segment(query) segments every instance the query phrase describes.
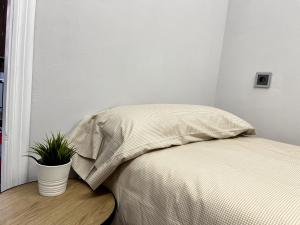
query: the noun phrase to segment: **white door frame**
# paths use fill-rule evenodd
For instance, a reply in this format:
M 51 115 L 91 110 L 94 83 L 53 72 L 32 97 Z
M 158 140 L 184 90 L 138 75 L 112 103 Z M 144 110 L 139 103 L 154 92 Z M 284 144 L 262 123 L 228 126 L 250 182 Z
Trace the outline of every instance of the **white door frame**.
M 23 156 L 27 154 L 29 149 L 30 127 L 31 96 L 32 80 L 33 49 L 34 37 L 34 27 L 36 0 L 8 0 L 7 15 L 6 43 L 5 52 L 4 98 L 3 135 L 1 175 L 1 191 L 5 191 L 9 188 L 28 182 L 28 158 Z

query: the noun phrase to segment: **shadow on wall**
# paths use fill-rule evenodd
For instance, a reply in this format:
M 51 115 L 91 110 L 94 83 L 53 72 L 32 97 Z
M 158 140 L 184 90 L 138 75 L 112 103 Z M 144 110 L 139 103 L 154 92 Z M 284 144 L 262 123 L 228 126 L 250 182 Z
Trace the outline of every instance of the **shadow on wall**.
M 300 48 L 299 40 L 300 34 L 300 1 L 296 0 L 277 1 L 267 0 L 263 1 L 259 0 L 247 1 L 231 0 L 229 9 L 222 56 L 216 101 L 216 105 L 232 112 L 242 117 L 252 123 L 257 129 L 260 136 L 294 144 L 300 145 L 299 133 L 300 127 L 300 100 L 299 102 L 300 90 L 299 62 Z M 273 72 L 272 84 L 270 89 L 254 89 L 253 85 L 255 73 L 260 71 L 268 71 Z

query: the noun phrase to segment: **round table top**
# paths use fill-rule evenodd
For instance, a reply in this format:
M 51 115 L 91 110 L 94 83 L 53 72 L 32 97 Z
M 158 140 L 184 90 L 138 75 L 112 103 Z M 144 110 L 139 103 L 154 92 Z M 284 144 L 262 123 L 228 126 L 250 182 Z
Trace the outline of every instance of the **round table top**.
M 65 193 L 59 196 L 53 197 L 44 197 L 39 195 L 37 182 L 33 182 L 15 187 L 0 194 L 0 225 L 17 225 L 21 224 L 32 225 L 73 225 L 77 224 L 92 225 L 99 225 L 106 221 L 114 211 L 115 203 L 114 196 L 104 188 L 100 187 L 94 192 L 84 183 L 82 181 L 70 179 L 68 183 L 67 189 Z

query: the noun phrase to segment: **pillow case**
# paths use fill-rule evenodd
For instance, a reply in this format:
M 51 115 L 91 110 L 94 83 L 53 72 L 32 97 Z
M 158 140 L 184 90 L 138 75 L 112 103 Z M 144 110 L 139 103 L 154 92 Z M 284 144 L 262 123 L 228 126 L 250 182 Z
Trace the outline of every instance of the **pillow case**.
M 82 121 L 74 131 L 70 134 L 70 139 L 77 149 L 77 154 L 74 156 L 73 165 L 74 170 L 95 189 L 122 163 L 150 151 L 194 142 L 235 137 L 239 135 L 255 135 L 255 130 L 250 124 L 238 117 L 228 112 L 213 107 L 194 105 L 156 104 L 151 104 L 147 105 L 139 105 L 123 106 L 117 107 L 103 111 Z

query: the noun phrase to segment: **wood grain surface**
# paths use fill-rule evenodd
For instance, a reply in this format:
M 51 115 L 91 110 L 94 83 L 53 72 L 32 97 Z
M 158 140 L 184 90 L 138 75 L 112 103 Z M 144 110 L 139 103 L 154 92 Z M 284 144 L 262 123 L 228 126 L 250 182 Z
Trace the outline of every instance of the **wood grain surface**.
M 56 197 L 44 197 L 39 195 L 37 183 L 35 182 L 30 183 L 13 188 L 0 194 L 0 224 L 3 225 L 84 225 L 98 225 L 107 220 L 114 210 L 115 204 L 115 200 L 112 194 L 105 189 L 101 188 L 94 192 L 84 183 L 78 180 L 69 180 L 67 190 L 64 194 Z

